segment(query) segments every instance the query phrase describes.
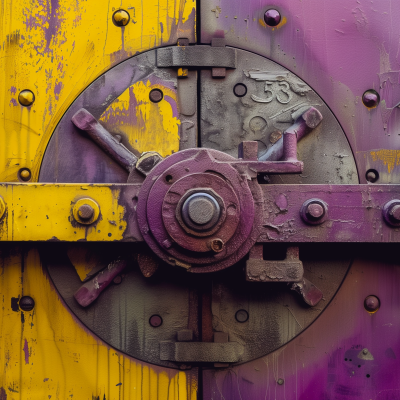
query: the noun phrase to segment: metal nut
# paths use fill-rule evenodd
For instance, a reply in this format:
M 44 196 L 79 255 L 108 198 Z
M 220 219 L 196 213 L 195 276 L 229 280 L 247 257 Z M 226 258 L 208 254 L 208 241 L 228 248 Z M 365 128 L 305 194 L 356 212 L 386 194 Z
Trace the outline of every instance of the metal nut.
M 323 223 L 327 218 L 328 205 L 324 201 L 320 199 L 310 199 L 303 203 L 300 212 L 301 216 L 304 222 L 315 225 Z

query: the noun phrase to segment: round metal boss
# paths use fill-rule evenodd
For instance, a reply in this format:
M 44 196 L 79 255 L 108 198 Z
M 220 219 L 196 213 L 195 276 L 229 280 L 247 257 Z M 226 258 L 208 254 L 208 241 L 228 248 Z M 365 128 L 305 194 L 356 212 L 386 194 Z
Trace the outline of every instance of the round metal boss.
M 113 15 L 112 19 L 114 24 L 117 26 L 121 27 L 125 26 L 129 23 L 130 17 L 129 13 L 127 11 L 123 10 L 117 10 Z
M 35 101 L 35 97 L 34 93 L 30 90 L 22 90 L 19 94 L 18 99 L 19 103 L 23 106 L 27 107 L 31 106 L 34 102 Z
M 22 296 L 19 302 L 19 308 L 23 311 L 31 311 L 34 307 L 35 303 L 32 297 L 28 296 Z
M 73 210 L 72 210 L 74 218 L 78 223 L 83 224 L 90 224 L 94 222 L 98 219 L 100 212 L 100 208 L 97 202 L 92 199 L 88 198 L 84 198 L 78 200 L 73 207 Z

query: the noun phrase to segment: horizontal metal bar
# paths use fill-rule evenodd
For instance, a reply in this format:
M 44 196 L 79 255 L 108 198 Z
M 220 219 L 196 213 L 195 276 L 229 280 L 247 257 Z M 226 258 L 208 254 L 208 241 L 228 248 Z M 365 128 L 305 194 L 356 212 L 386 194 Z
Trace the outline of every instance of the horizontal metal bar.
M 400 242 L 400 227 L 390 226 L 384 219 L 382 209 L 387 202 L 396 199 L 400 199 L 400 185 L 373 185 L 262 185 L 264 201 L 264 221 L 260 229 L 260 234 L 258 242 L 272 242 L 277 241 L 294 243 L 309 242 Z M 313 199 L 321 199 L 327 206 L 327 214 L 322 224 L 309 224 L 304 222 L 300 214 L 301 207 L 306 200 Z
M 236 49 L 225 47 L 213 47 L 205 45 L 198 45 L 194 46 L 181 46 L 161 48 L 157 49 L 157 67 L 206 67 L 210 68 L 214 67 L 231 68 L 236 68 L 237 64 L 237 54 Z
M 179 342 L 165 341 L 160 343 L 160 359 L 164 361 L 185 362 L 211 362 L 232 363 L 240 361 L 240 357 L 244 351 L 244 347 L 240 344 L 236 342 L 217 343 L 211 342 Z
M 138 241 L 142 239 L 135 220 L 134 200 L 140 189 L 140 185 L 99 185 L 77 184 L 0 184 L 0 193 L 5 205 L 5 209 L 0 218 L 0 240 L 5 241 L 125 241 Z M 73 207 L 79 200 L 89 198 L 95 201 L 99 207 L 99 215 L 96 221 L 89 225 L 78 223 L 73 216 Z

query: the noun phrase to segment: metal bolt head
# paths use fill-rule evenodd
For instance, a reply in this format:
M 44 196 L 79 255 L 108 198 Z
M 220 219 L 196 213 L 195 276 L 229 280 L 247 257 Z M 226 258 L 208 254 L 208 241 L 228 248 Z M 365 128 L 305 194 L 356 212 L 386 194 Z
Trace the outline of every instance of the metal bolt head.
M 182 206 L 181 214 L 184 222 L 190 228 L 197 230 L 208 230 L 213 228 L 218 222 L 221 212 L 220 206 L 215 198 L 207 193 L 199 192 L 193 194 L 186 199 Z
M 368 354 L 368 349 L 366 348 L 365 347 L 362 351 L 363 354 L 366 355 Z
M 129 23 L 130 17 L 129 13 L 127 11 L 123 10 L 117 10 L 113 15 L 113 17 L 112 18 L 115 25 L 121 27 L 125 26 Z
M 21 180 L 26 182 L 30 180 L 31 178 L 31 172 L 30 170 L 26 168 L 23 168 L 18 171 L 18 175 L 20 179 Z
M 35 303 L 32 297 L 28 296 L 23 296 L 19 301 L 19 308 L 23 311 L 30 311 L 34 308 L 35 304 Z
M 267 25 L 273 27 L 277 26 L 281 21 L 281 16 L 279 12 L 275 9 L 270 9 L 266 11 L 264 15 L 264 20 Z
M 162 316 L 156 315 L 152 315 L 149 320 L 150 325 L 153 327 L 158 327 L 162 325 L 163 321 L 161 317 Z
M 277 380 L 278 385 L 283 385 L 284 383 L 284 379 L 280 378 L 279 380 L 278 378 L 278 382 Z
M 376 170 L 372 169 L 371 169 L 366 172 L 366 179 L 367 181 L 372 183 L 376 182 L 379 178 L 379 174 Z
M 375 313 L 379 309 L 380 305 L 380 299 L 373 295 L 371 295 L 367 297 L 364 302 L 364 306 L 367 311 L 371 313 Z
M 312 203 L 307 206 L 307 210 L 306 212 L 308 217 L 314 220 L 318 220 L 318 219 L 322 218 L 325 212 L 323 207 L 321 204 L 317 203 Z
M 156 103 L 160 102 L 163 98 L 163 92 L 159 89 L 152 89 L 150 92 L 149 97 L 150 101 L 154 103 Z
M 365 91 L 362 97 L 363 104 L 368 108 L 372 109 L 373 108 L 377 107 L 380 101 L 380 97 L 378 93 L 375 90 L 371 89 L 366 91 Z
M 78 214 L 79 218 L 86 221 L 91 219 L 92 218 L 94 214 L 94 210 L 91 206 L 87 204 L 84 204 L 80 206 L 78 210 Z
M 238 310 L 235 315 L 235 318 L 237 322 L 242 323 L 246 322 L 249 318 L 249 315 L 247 311 L 242 309 L 240 310 Z
M 220 239 L 213 239 L 210 244 L 211 250 L 217 253 L 218 253 L 222 251 L 224 247 L 224 242 Z
M 30 90 L 23 90 L 19 93 L 18 98 L 18 100 L 21 105 L 27 107 L 31 106 L 34 102 L 35 101 L 35 97 L 34 93 Z
M 394 221 L 399 222 L 400 222 L 400 205 L 395 205 L 390 209 L 389 214 L 393 219 Z

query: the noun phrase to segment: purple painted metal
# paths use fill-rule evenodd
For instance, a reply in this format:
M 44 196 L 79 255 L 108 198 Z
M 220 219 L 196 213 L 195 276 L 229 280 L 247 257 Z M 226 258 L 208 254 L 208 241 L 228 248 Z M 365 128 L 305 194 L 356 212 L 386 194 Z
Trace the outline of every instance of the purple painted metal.
M 239 400 L 248 399 L 327 400 L 369 399 L 386 400 L 398 399 L 400 391 L 400 365 L 399 361 L 400 347 L 400 326 L 398 322 L 398 309 L 400 305 L 400 293 L 395 282 L 400 281 L 400 269 L 392 263 L 378 262 L 368 257 L 354 263 L 347 277 L 334 300 L 311 326 L 285 346 L 266 356 L 248 363 L 221 370 L 207 370 L 203 372 L 203 399 L 208 400 Z M 382 305 L 376 313 L 369 313 L 364 308 L 364 298 L 371 293 L 378 295 Z M 368 349 L 369 357 L 361 356 L 364 348 Z M 284 380 L 283 384 L 279 384 L 278 379 Z

